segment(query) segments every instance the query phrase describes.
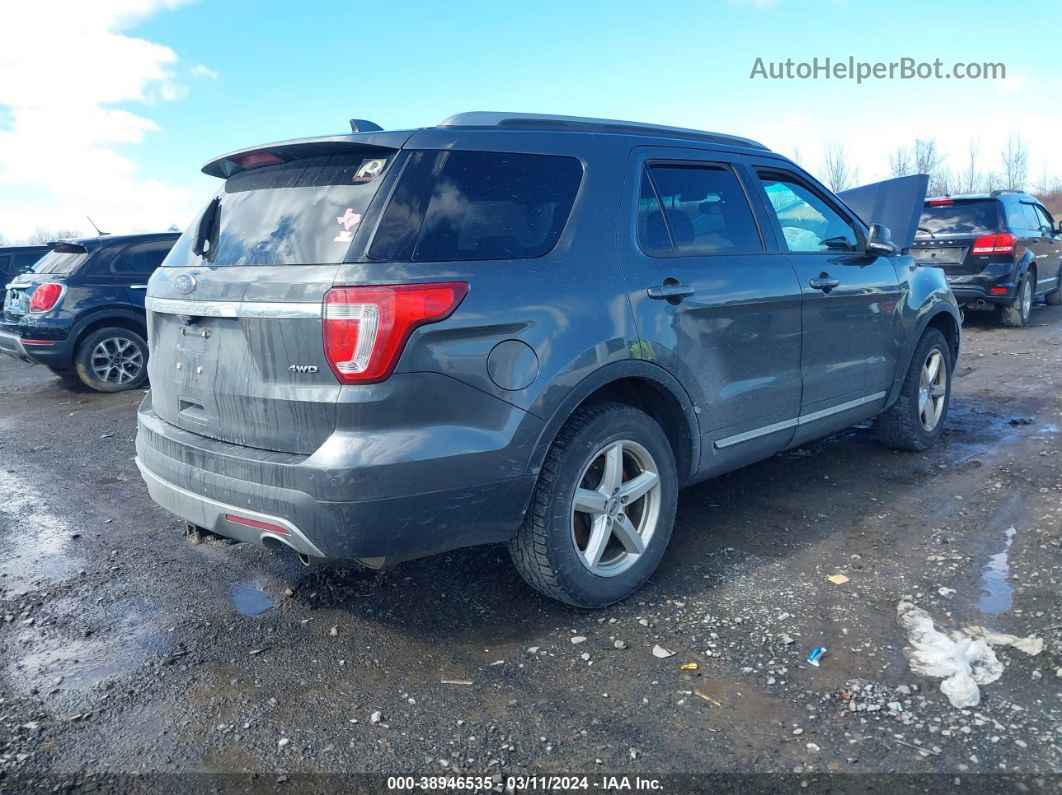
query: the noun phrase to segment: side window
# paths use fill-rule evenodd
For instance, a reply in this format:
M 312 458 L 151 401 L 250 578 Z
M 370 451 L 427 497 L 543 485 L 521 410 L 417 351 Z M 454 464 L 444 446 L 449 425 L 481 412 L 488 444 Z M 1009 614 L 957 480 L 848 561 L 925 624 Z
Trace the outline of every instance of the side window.
M 110 271 L 113 275 L 137 278 L 148 278 L 161 263 L 172 246 L 174 241 L 164 240 L 131 245 L 118 254 L 111 262 Z
M 380 222 L 369 251 L 369 258 L 399 261 L 441 261 L 523 259 L 542 257 L 551 251 L 561 236 L 582 180 L 583 164 L 574 157 L 530 154 L 469 151 L 417 152 L 412 153 Z
M 16 275 L 17 271 L 12 264 L 13 256 L 11 255 L 0 255 L 0 276 L 9 277 Z
M 1032 204 L 1022 201 L 1021 206 L 1025 219 L 1025 224 L 1020 228 L 1027 230 L 1034 230 L 1039 231 L 1041 223 Z
M 777 217 L 790 252 L 854 251 L 858 249 L 860 239 L 854 227 L 819 195 L 794 177 L 782 172 L 760 171 L 759 175 L 770 204 Z
M 1022 203 L 1010 203 L 1005 205 L 1006 209 L 1008 227 L 1012 230 L 1026 230 L 1032 228 L 1037 228 L 1037 225 L 1029 226 L 1032 221 L 1027 214 L 1027 209 L 1029 205 Z
M 1036 205 L 1034 208 L 1039 219 L 1041 229 L 1046 228 L 1047 234 L 1053 234 L 1056 227 L 1053 219 L 1042 206 Z
M 675 253 L 680 256 L 698 256 L 716 254 L 761 252 L 763 248 L 759 232 L 744 192 L 735 174 L 727 168 L 711 166 L 653 165 L 643 172 L 639 209 L 639 240 L 644 251 L 651 256 L 665 256 Z

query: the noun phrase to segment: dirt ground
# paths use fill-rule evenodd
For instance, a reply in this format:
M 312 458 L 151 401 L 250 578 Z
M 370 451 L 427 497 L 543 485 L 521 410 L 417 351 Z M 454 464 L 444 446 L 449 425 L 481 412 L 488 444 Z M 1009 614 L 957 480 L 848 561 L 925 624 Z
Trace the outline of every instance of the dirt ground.
M 380 575 L 338 566 L 308 568 L 254 546 L 186 541 L 175 519 L 152 504 L 134 466 L 135 408 L 143 393 L 107 395 L 69 389 L 46 370 L 0 357 L 0 752 L 0 786 L 49 786 L 55 773 L 86 780 L 103 773 L 256 773 L 259 781 L 295 784 L 300 773 L 727 773 L 947 773 L 947 781 L 975 774 L 1029 773 L 1039 785 L 1062 773 L 1062 399 L 1062 308 L 1038 307 L 1027 330 L 1002 329 L 975 315 L 967 319 L 952 408 L 942 443 L 925 454 L 906 454 L 879 447 L 868 427 L 855 429 L 682 492 L 672 544 L 652 582 L 631 600 L 603 611 L 579 611 L 550 602 L 523 585 L 502 548 L 479 548 L 408 563 Z M 910 673 L 895 607 L 905 596 L 927 610 L 942 630 L 974 625 L 1045 641 L 1039 655 L 997 646 L 1003 676 L 982 688 L 979 707 L 953 708 L 932 679 Z M 805 661 L 816 645 L 828 649 L 818 668 Z M 654 656 L 657 644 L 675 655 Z

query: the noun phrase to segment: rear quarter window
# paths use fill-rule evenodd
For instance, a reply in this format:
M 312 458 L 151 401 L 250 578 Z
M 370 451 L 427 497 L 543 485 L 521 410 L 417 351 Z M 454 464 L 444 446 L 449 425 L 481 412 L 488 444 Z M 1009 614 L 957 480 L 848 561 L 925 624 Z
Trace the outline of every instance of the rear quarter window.
M 544 256 L 554 248 L 568 219 L 584 172 L 580 161 L 574 157 L 527 154 L 465 151 L 416 151 L 411 154 L 378 227 L 368 255 L 372 259 L 396 261 L 440 261 L 526 259 Z

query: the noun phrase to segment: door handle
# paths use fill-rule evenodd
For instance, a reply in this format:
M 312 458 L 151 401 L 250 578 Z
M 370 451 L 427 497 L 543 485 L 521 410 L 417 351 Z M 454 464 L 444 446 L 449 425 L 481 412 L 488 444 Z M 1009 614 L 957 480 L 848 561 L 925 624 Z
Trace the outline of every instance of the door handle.
M 129 285 L 130 289 L 139 290 L 146 290 L 148 286 L 147 284 L 132 284 L 134 285 Z
M 821 290 L 825 293 L 829 293 L 833 289 L 839 286 L 841 280 L 829 277 L 825 272 L 818 277 L 811 279 L 810 284 L 812 288 Z
M 672 303 L 679 303 L 685 298 L 692 296 L 695 291 L 693 287 L 681 283 L 677 280 L 669 277 L 663 281 L 662 285 L 649 287 L 646 291 L 649 298 L 659 300 L 666 300 Z

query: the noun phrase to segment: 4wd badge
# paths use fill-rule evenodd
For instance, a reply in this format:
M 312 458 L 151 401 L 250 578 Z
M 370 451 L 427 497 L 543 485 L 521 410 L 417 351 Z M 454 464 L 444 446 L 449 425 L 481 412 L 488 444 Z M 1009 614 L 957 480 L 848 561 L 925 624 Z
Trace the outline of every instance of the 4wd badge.
M 318 366 L 314 365 L 307 365 L 291 364 L 288 369 L 288 373 L 299 374 L 316 374 L 319 370 Z

